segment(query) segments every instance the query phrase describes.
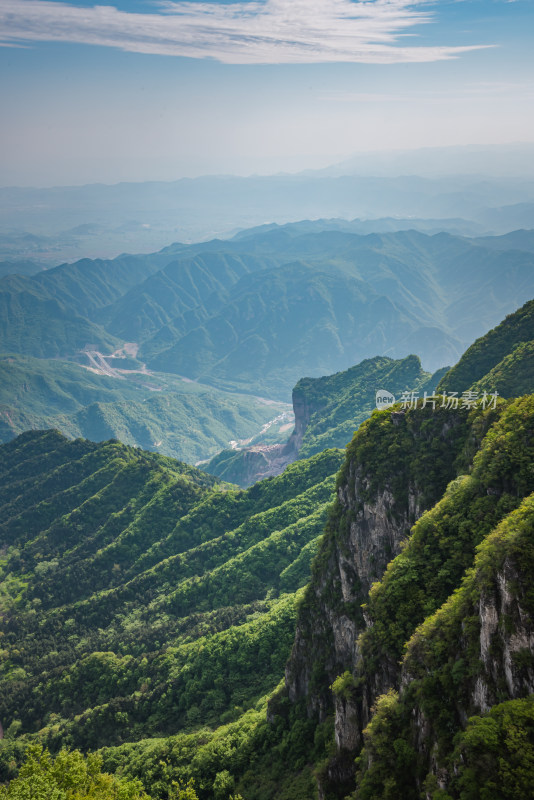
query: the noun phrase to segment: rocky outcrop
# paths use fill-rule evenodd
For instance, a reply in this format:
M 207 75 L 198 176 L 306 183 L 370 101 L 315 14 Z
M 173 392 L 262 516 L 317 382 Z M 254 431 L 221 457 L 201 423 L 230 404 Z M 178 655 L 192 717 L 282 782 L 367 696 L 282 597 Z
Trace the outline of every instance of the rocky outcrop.
M 229 451 L 224 451 L 216 456 L 205 469 L 223 480 L 237 485 L 243 488 L 247 488 L 259 480 L 270 477 L 280 475 L 291 462 L 296 459 L 290 457 L 286 454 L 285 445 L 277 444 L 275 445 L 254 445 L 241 450 Z
M 385 487 L 372 502 L 361 502 L 367 482 L 363 466 L 350 463 L 348 471 L 348 482 L 338 488 L 338 519 L 346 532 L 342 538 L 332 536 L 331 549 L 321 579 L 310 587 L 309 612 L 299 620 L 292 655 L 286 669 L 286 679 L 289 696 L 293 703 L 305 697 L 310 713 L 318 713 L 320 718 L 324 718 L 331 708 L 331 701 L 309 690 L 312 672 L 317 670 L 316 656 L 323 652 L 326 639 L 330 639 L 331 643 L 324 662 L 323 688 L 328 689 L 329 685 L 342 671 L 355 669 L 358 660 L 357 637 L 365 624 L 360 607 L 365 600 L 373 582 L 380 578 L 391 558 L 399 552 L 401 542 L 421 512 L 415 489 L 410 487 L 410 502 L 408 508 L 400 508 L 389 489 Z
M 472 714 L 484 714 L 499 703 L 525 698 L 534 694 L 534 621 L 530 610 L 522 606 L 521 599 L 530 588 L 530 573 L 524 571 L 524 566 L 508 557 L 501 568 L 493 577 L 491 590 L 483 590 L 472 608 L 464 608 L 461 616 L 478 618 L 478 631 L 473 643 L 471 636 L 463 634 L 462 623 L 458 619 L 456 647 L 458 660 L 468 659 L 470 648 L 479 658 L 468 685 L 453 698 L 443 698 L 454 708 L 458 730 L 464 730 Z M 417 703 L 408 711 L 411 718 L 411 744 L 419 755 L 421 764 L 427 764 L 428 773 L 433 779 L 431 786 L 449 792 L 458 765 L 450 762 L 450 751 L 438 747 L 439 736 L 434 719 Z M 410 695 L 414 682 L 421 678 L 421 669 L 414 669 L 413 658 L 409 657 L 402 671 L 400 702 Z M 420 792 L 429 783 L 428 778 L 416 781 Z M 434 665 L 423 660 L 427 674 Z M 426 800 L 432 800 L 433 792 L 425 792 Z M 472 592 L 476 582 L 476 577 L 469 587 Z M 439 627 L 432 635 L 439 635 Z
M 287 455 L 292 457 L 292 460 L 296 459 L 301 447 L 304 435 L 311 419 L 312 415 L 326 406 L 327 398 L 323 398 L 322 402 L 316 398 L 312 400 L 304 388 L 312 379 L 307 379 L 296 385 L 292 393 L 292 401 L 295 420 L 295 426 L 291 436 L 285 447 L 285 451 Z
M 351 752 L 358 749 L 360 742 L 359 719 L 360 710 L 357 702 L 350 696 L 347 697 L 335 695 L 334 700 L 335 722 L 335 740 L 338 751 L 346 751 Z
M 408 508 L 396 502 L 389 488 L 383 488 L 372 502 L 361 502 L 367 482 L 364 467 L 353 462 L 349 466 L 347 480 L 338 490 L 338 509 L 340 526 L 345 534 L 337 539 L 331 530 L 331 550 L 320 580 L 310 586 L 307 610 L 301 614 L 291 657 L 286 667 L 286 686 L 291 702 L 304 701 L 309 716 L 316 716 L 321 721 L 334 712 L 337 755 L 328 766 L 324 783 L 350 789 L 354 768 L 354 757 L 361 746 L 361 733 L 368 720 L 369 709 L 359 693 L 345 696 L 334 696 L 330 688 L 334 680 L 345 671 L 355 673 L 359 658 L 358 638 L 366 623 L 361 610 L 373 582 L 380 578 L 389 562 L 400 550 L 400 544 L 421 512 L 415 487 L 410 487 Z M 382 682 L 392 681 L 392 676 L 383 676 Z
M 480 660 L 482 668 L 472 691 L 472 703 L 482 712 L 486 712 L 501 699 L 504 688 L 510 700 L 534 693 L 534 663 L 532 658 L 521 659 L 521 654 L 534 654 L 534 620 L 522 607 L 517 592 L 525 580 L 519 565 L 507 558 L 501 571 L 496 574 L 492 592 L 481 595 L 478 607 L 480 626 Z
M 226 481 L 234 483 L 243 488 L 247 488 L 256 482 L 265 478 L 280 475 L 288 465 L 297 459 L 304 435 L 311 417 L 321 406 L 310 401 L 305 393 L 297 385 L 293 391 L 293 406 L 295 418 L 295 428 L 286 444 L 262 445 L 254 445 L 233 451 L 224 451 L 213 458 L 209 464 L 203 467 L 207 471 Z
M 339 696 L 334 696 L 330 688 L 334 680 L 346 671 L 356 676 L 360 656 L 358 639 L 369 623 L 362 609 L 372 584 L 381 578 L 388 564 L 400 551 L 402 542 L 424 510 L 436 501 L 454 475 L 453 461 L 460 439 L 466 435 L 460 414 L 449 414 L 447 419 L 419 410 L 418 416 L 396 412 L 376 416 L 364 424 L 347 450 L 347 459 L 338 482 L 337 499 L 325 533 L 322 545 L 313 567 L 312 580 L 300 611 L 292 654 L 286 667 L 286 690 L 292 703 L 301 703 L 309 717 L 315 717 L 322 721 L 334 713 L 337 755 L 328 766 L 322 783 L 350 789 L 350 781 L 354 773 L 354 757 L 361 746 L 361 734 L 370 717 L 370 710 L 376 695 L 399 683 L 399 663 L 382 662 L 371 681 Z M 450 452 L 439 481 L 431 485 L 427 472 L 415 466 L 431 439 L 439 441 L 444 453 Z M 361 440 L 376 438 L 375 464 L 365 463 L 365 446 L 359 454 L 357 445 Z M 400 436 L 407 451 L 402 461 L 391 460 L 388 455 Z

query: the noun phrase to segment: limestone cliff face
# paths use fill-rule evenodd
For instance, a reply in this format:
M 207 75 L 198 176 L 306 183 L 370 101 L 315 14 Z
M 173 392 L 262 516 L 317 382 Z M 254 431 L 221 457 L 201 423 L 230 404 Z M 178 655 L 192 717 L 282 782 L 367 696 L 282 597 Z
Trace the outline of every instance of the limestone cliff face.
M 246 489 L 256 482 L 265 478 L 280 475 L 286 467 L 297 459 L 304 435 L 308 426 L 311 416 L 322 407 L 316 403 L 310 401 L 305 392 L 297 386 L 293 391 L 293 406 L 295 418 L 295 427 L 287 443 L 270 445 L 254 445 L 234 451 L 226 451 L 214 457 L 205 469 L 212 474 Z
M 293 651 L 286 668 L 286 683 L 290 701 L 305 701 L 308 715 L 318 717 L 321 721 L 334 712 L 337 755 L 330 762 L 323 780 L 319 782 L 320 797 L 328 784 L 350 789 L 354 770 L 354 758 L 361 746 L 361 734 L 369 718 L 370 703 L 366 703 L 367 692 L 362 696 L 339 696 L 332 693 L 330 687 L 336 677 L 347 671 L 355 673 L 359 659 L 358 638 L 366 623 L 360 609 L 373 582 L 380 578 L 388 563 L 397 553 L 412 524 L 422 512 L 417 491 L 410 486 L 408 507 L 396 501 L 390 489 L 385 486 L 372 502 L 361 500 L 368 483 L 363 465 L 351 462 L 346 481 L 338 490 L 339 519 L 344 532 L 342 537 L 332 537 L 331 550 L 321 578 L 309 589 L 313 594 L 308 613 L 302 613 L 298 623 Z M 392 686 L 397 676 L 386 669 L 380 677 L 380 685 Z
M 526 396 L 501 407 L 495 414 L 471 418 L 472 428 L 466 439 L 468 449 L 480 439 L 470 469 L 463 460 L 462 476 L 450 483 L 442 499 L 415 525 L 401 557 L 391 563 L 379 584 L 373 588 L 365 608 L 367 628 L 360 637 L 361 657 L 355 673 L 342 676 L 335 684 L 338 700 L 336 735 L 338 745 L 351 746 L 350 717 L 364 724 L 372 704 L 374 708 L 364 737 L 354 798 L 404 797 L 408 800 L 445 796 L 457 799 L 471 794 L 469 787 L 485 785 L 480 795 L 491 796 L 491 787 L 500 786 L 508 770 L 513 771 L 517 752 L 506 744 L 509 729 L 514 729 L 515 742 L 530 741 L 528 715 L 534 699 L 534 594 L 531 589 L 534 572 L 534 397 Z
M 308 613 L 302 613 L 298 623 L 293 651 L 286 669 L 286 682 L 290 699 L 294 702 L 304 698 L 310 714 L 316 713 L 323 720 L 332 709 L 332 697 L 329 686 L 342 671 L 355 669 L 358 659 L 357 638 L 365 623 L 360 607 L 364 601 L 373 582 L 380 578 L 392 557 L 398 553 L 400 544 L 421 512 L 415 488 L 410 486 L 408 508 L 396 502 L 389 488 L 383 488 L 372 502 L 360 500 L 368 484 L 363 465 L 349 464 L 347 482 L 338 488 L 337 519 L 345 529 L 343 537 L 336 537 L 335 531 L 330 531 L 328 559 L 319 578 L 310 588 Z M 318 663 L 322 667 L 322 682 L 317 686 Z M 353 733 L 347 732 L 350 740 Z
M 302 444 L 303 438 L 310 421 L 312 415 L 324 407 L 324 400 L 322 403 L 317 400 L 311 400 L 306 391 L 301 388 L 300 384 L 297 384 L 292 393 L 292 401 L 295 420 L 295 426 L 291 436 L 285 447 L 285 451 L 286 455 L 296 459 Z
M 504 690 L 511 700 L 534 693 L 534 665 L 531 658 L 525 662 L 520 657 L 521 653 L 530 654 L 534 653 L 534 622 L 529 614 L 523 608 L 518 590 L 528 590 L 525 584 L 525 575 L 518 564 L 507 558 L 502 569 L 496 574 L 492 590 L 482 595 L 478 604 L 478 612 L 480 627 L 479 635 L 481 670 L 472 689 L 472 702 L 482 713 L 487 711 L 501 699 Z
M 322 721 L 331 714 L 335 714 L 335 733 L 338 755 L 329 765 L 325 780 L 337 786 L 349 786 L 354 770 L 354 756 L 361 746 L 361 734 L 370 717 L 370 709 L 376 695 L 399 683 L 399 664 L 383 661 L 367 685 L 359 686 L 357 691 L 334 695 L 330 687 L 336 677 L 346 672 L 356 675 L 359 658 L 358 637 L 368 624 L 361 607 L 366 600 L 372 584 L 381 578 L 389 562 L 398 553 L 413 524 L 438 498 L 454 475 L 454 457 L 466 435 L 465 415 L 450 413 L 447 418 L 418 410 L 418 416 L 398 412 L 377 414 L 361 427 L 347 451 L 347 460 L 338 480 L 337 496 L 320 551 L 314 564 L 311 583 L 300 611 L 292 654 L 286 668 L 286 688 L 291 702 L 305 705 L 307 714 Z M 437 481 L 424 464 L 430 442 L 439 442 L 444 467 Z M 403 457 L 398 459 L 390 456 L 400 441 L 404 450 Z
M 463 690 L 458 692 L 454 703 L 458 729 L 464 729 L 471 715 L 485 713 L 498 703 L 524 698 L 534 693 L 534 622 L 527 598 L 531 584 L 531 574 L 520 561 L 511 557 L 506 558 L 501 568 L 492 576 L 491 585 L 484 588 L 471 607 L 464 610 L 465 617 L 477 620 L 475 636 L 460 634 L 457 639 L 457 659 L 468 659 L 470 650 L 479 659 L 472 676 Z M 437 788 L 448 791 L 454 771 L 438 758 L 438 739 L 433 720 L 417 702 L 411 707 L 412 727 L 412 743 L 429 774 L 435 777 Z M 408 658 L 402 671 L 400 698 L 409 697 L 412 681 L 422 678 L 421 664 L 417 664 L 417 652 Z M 432 666 L 422 658 L 423 666 L 428 673 Z M 426 799 L 431 800 L 432 792 L 427 792 Z M 418 789 L 423 790 L 423 783 L 419 780 Z

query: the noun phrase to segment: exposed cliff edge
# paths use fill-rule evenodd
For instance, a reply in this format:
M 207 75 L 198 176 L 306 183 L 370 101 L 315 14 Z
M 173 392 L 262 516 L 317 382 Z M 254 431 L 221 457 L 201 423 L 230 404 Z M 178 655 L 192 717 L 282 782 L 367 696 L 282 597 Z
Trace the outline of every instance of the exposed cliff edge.
M 383 695 L 376 704 L 377 710 L 365 733 L 365 746 L 360 762 L 357 798 L 382 798 L 386 779 L 405 798 L 428 798 L 498 797 L 507 768 L 514 782 L 519 781 L 534 735 L 533 697 L 534 689 L 534 494 L 534 396 L 527 396 L 511 403 L 490 430 L 475 458 L 471 476 L 454 483 L 447 495 L 430 514 L 424 531 L 424 517 L 416 526 L 405 552 L 404 577 L 419 572 L 419 586 L 425 584 L 422 601 L 430 613 L 409 637 L 403 634 L 408 641 L 395 694 Z M 426 548 L 428 558 L 430 539 L 437 540 L 442 573 L 449 572 L 449 581 L 435 579 L 433 586 L 417 564 L 416 549 Z M 501 740 L 502 752 L 490 755 L 502 732 L 502 714 L 518 714 L 521 708 L 524 719 L 508 723 L 521 749 L 506 767 L 506 741 Z M 379 603 L 395 579 L 395 561 L 369 603 L 379 618 L 392 611 Z M 457 553 L 473 554 L 474 566 L 463 570 L 463 581 Z M 408 577 L 404 582 L 405 604 L 415 596 L 416 582 Z M 408 760 L 402 765 L 390 755 L 396 741 Z M 360 639 L 363 655 L 360 671 L 369 649 L 364 636 L 377 637 L 374 627 Z M 389 627 L 399 626 L 404 611 L 399 606 L 388 622 Z M 478 785 L 475 793 L 462 794 L 473 783 Z M 411 615 L 421 618 L 416 602 Z M 505 797 L 528 797 L 528 793 L 509 794 Z M 453 581 L 458 589 L 449 592 Z M 431 602 L 437 610 L 432 614 Z
M 306 458 L 330 447 L 343 448 L 349 442 L 358 426 L 369 417 L 375 407 L 376 392 L 384 388 L 399 398 L 404 391 L 428 392 L 430 395 L 447 369 L 441 369 L 433 375 L 424 371 L 417 356 L 411 355 L 397 361 L 383 356 L 368 359 L 345 371 L 318 378 L 303 378 L 294 387 L 292 397 L 295 425 L 289 440 L 285 444 L 255 445 L 238 450 L 223 451 L 202 467 L 211 474 L 244 487 L 264 478 L 281 474 L 287 465 L 299 458 Z
M 402 670 L 400 691 L 379 698 L 375 716 L 366 731 L 356 798 L 381 798 L 383 794 L 386 776 L 391 786 L 409 800 L 418 798 L 513 797 L 531 797 L 532 783 L 519 787 L 525 780 L 525 763 L 531 756 L 534 727 L 534 606 L 532 593 L 534 510 L 534 498 L 532 494 L 498 525 L 481 547 L 473 570 L 469 572 L 458 591 L 416 631 L 409 643 Z M 385 751 L 392 748 L 394 739 L 408 758 L 403 766 Z M 502 793 L 507 776 L 516 786 Z M 515 738 L 515 754 L 510 755 L 510 737 Z M 463 794 L 469 786 L 471 793 Z
M 337 496 L 298 619 L 293 651 L 286 668 L 286 690 L 290 700 L 305 707 L 307 715 L 323 720 L 334 714 L 336 754 L 319 773 L 320 797 L 343 796 L 354 786 L 356 756 L 364 743 L 363 732 L 374 719 L 373 710 L 379 696 L 410 683 L 406 666 L 400 667 L 404 647 L 418 626 L 454 592 L 466 570 L 472 565 L 477 545 L 534 489 L 531 447 L 533 413 L 528 398 L 503 411 L 504 405 L 492 411 L 431 408 L 376 413 L 361 426 L 347 450 L 346 461 L 337 481 Z M 492 625 L 502 626 L 504 594 L 480 606 L 489 639 Z M 479 698 L 489 697 L 478 709 L 487 711 L 497 700 L 481 677 L 476 685 Z M 430 733 L 425 715 L 412 710 L 420 726 L 420 738 L 426 742 Z M 458 716 L 458 726 L 473 711 L 471 706 Z M 530 633 L 524 630 L 517 641 L 530 642 Z M 452 480 L 460 473 L 471 474 Z
M 300 610 L 292 655 L 286 667 L 286 689 L 292 703 L 303 702 L 308 714 L 322 720 L 334 713 L 338 756 L 329 766 L 325 782 L 348 788 L 354 772 L 354 756 L 361 744 L 361 732 L 369 718 L 369 705 L 362 696 L 354 693 L 350 680 L 334 696 L 330 688 L 336 677 L 346 672 L 351 676 L 356 675 L 360 656 L 359 634 L 367 628 L 362 606 L 373 584 L 381 578 L 389 562 L 398 553 L 414 522 L 437 501 L 456 472 L 458 459 L 475 434 L 467 412 L 428 408 L 411 411 L 378 412 L 362 425 L 347 449 L 346 460 L 337 482 L 337 496 L 320 550 L 313 565 L 312 578 Z M 391 685 L 395 678 L 388 666 L 379 683 Z

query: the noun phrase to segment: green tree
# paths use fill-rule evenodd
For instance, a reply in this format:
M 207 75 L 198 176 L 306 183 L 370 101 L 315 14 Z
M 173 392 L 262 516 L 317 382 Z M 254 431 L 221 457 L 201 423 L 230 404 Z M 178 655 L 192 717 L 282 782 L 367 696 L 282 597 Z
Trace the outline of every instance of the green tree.
M 101 772 L 101 757 L 95 754 L 85 757 L 78 751 L 63 750 L 54 758 L 41 745 L 30 745 L 18 777 L 5 786 L 0 787 L 0 800 L 151 800 L 143 790 L 140 782 L 123 779 Z M 191 797 L 184 795 L 184 800 L 196 800 L 196 795 Z M 183 795 L 177 795 L 181 800 Z

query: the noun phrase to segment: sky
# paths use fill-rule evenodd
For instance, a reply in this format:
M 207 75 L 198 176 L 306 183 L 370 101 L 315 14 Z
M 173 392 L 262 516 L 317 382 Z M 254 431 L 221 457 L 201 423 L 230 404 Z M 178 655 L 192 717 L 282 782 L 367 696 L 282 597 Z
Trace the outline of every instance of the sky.
M 351 157 L 354 153 L 456 145 L 534 142 L 534 0 L 454 0 L 447 2 L 392 0 L 257 0 L 229 2 L 156 2 L 145 0 L 102 0 L 98 5 L 80 0 L 0 0 L 0 185 L 45 186 L 124 181 L 169 180 L 206 174 L 262 174 L 322 167 Z

